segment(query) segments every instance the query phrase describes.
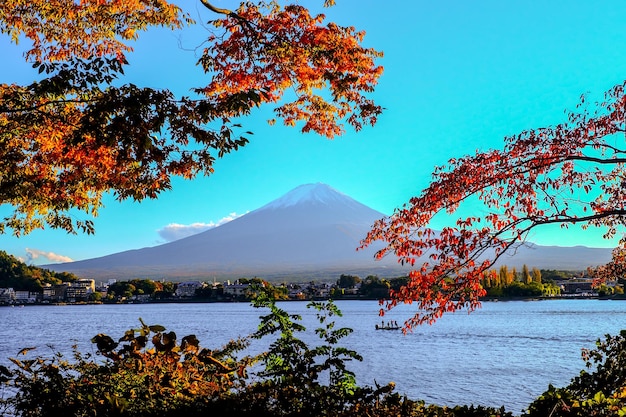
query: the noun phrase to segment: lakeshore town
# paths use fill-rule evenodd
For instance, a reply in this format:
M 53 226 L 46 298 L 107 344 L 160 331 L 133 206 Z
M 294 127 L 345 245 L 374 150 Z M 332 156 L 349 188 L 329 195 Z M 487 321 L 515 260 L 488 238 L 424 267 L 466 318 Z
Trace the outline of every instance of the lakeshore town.
M 189 302 L 226 302 L 249 301 L 255 285 L 269 288 L 277 300 L 364 299 L 379 299 L 388 297 L 390 290 L 398 288 L 406 283 L 408 278 L 381 279 L 373 275 L 361 280 L 358 276 L 342 274 L 336 282 L 317 282 L 271 283 L 259 278 L 243 278 L 233 281 L 216 282 L 190 281 L 176 282 L 156 281 L 148 279 L 120 280 L 110 279 L 106 282 L 97 282 L 93 279 L 77 278 L 73 281 L 56 284 L 45 284 L 41 291 L 34 291 L 10 288 L 0 288 L 0 305 L 15 306 L 40 304 L 107 303 Z M 551 280 L 547 283 L 514 279 L 509 282 L 491 283 L 482 283 L 487 292 L 486 300 L 521 298 L 539 298 L 606 297 L 623 298 L 623 286 L 619 283 L 606 283 L 599 287 L 593 287 L 593 279 L 580 275 Z

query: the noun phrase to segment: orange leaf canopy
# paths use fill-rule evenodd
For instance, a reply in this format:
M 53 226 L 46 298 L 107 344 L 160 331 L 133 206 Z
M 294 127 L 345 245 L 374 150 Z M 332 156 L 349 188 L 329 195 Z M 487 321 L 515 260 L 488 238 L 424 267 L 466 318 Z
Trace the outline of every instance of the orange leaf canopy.
M 324 24 L 324 15 L 313 16 L 302 6 L 280 6 L 275 2 L 243 3 L 236 12 L 215 8 L 205 0 L 201 4 L 225 17 L 209 22 L 215 29 L 206 42 L 207 46 L 199 62 L 209 77 L 208 85 L 194 89 L 196 97 L 176 97 L 167 88 L 155 89 L 121 83 L 131 42 L 143 31 L 156 25 L 176 29 L 193 22 L 179 7 L 163 0 L 85 0 L 77 1 L 47 0 L 7 0 L 0 3 L 0 31 L 16 42 L 27 40 L 33 45 L 24 55 L 42 78 L 28 85 L 0 84 L 0 203 L 13 206 L 13 214 L 0 222 L 0 232 L 10 229 L 18 235 L 47 225 L 74 233 L 79 230 L 93 232 L 92 220 L 77 220 L 70 212 L 78 210 L 95 215 L 102 204 L 103 194 L 112 192 L 120 199 L 156 198 L 160 192 L 170 188 L 172 176 L 192 177 L 212 173 L 215 159 L 244 146 L 249 140 L 230 119 L 246 115 L 262 103 L 277 103 L 276 114 L 288 125 L 303 123 L 302 132 L 312 131 L 331 138 L 344 132 L 343 124 L 348 123 L 358 130 L 365 124 L 374 124 L 381 109 L 363 95 L 372 92 L 383 69 L 374 63 L 380 52 L 362 47 L 363 33 L 331 23 Z M 283 95 L 288 88 L 296 98 L 287 102 Z

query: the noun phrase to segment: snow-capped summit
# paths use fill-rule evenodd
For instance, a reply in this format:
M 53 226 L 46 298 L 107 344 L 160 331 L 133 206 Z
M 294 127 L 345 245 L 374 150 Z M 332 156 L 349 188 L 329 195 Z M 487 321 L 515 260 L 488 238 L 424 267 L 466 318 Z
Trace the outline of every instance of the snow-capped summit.
M 312 183 L 298 186 L 281 197 L 261 207 L 259 210 L 270 209 L 283 208 L 301 204 L 309 204 L 309 203 L 330 205 L 340 202 L 344 204 L 353 202 L 359 204 L 354 200 L 348 196 L 323 183 Z

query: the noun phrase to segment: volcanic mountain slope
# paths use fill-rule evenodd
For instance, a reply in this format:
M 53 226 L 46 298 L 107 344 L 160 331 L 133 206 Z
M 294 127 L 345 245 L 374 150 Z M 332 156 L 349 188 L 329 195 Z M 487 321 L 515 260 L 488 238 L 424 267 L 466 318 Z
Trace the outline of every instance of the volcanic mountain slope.
M 122 252 L 94 259 L 44 266 L 52 270 L 72 272 L 78 275 L 99 279 L 114 278 L 145 278 L 178 280 L 194 278 L 203 279 L 220 279 L 259 276 L 271 280 L 336 280 L 341 273 L 356 274 L 363 277 L 373 273 L 385 278 L 407 274 L 408 268 L 400 266 L 392 256 L 376 262 L 373 257 L 377 245 L 362 251 L 356 251 L 360 241 L 365 236 L 375 221 L 385 216 L 325 184 L 318 183 L 300 186 L 262 207 L 223 225 L 189 237 L 158 246 Z M 605 263 L 610 259 L 610 249 L 579 247 L 538 246 L 530 243 L 517 249 L 512 255 L 506 253 L 497 264 L 520 268 L 525 264 L 530 268 L 573 270 L 582 270 L 589 266 Z
M 531 243 L 526 243 L 515 250 L 505 254 L 497 261 L 496 266 L 506 265 L 520 269 L 524 264 L 531 268 L 578 271 L 583 271 L 592 266 L 596 266 L 604 264 L 610 261 L 611 257 L 611 248 L 597 248 L 582 246 L 563 247 L 561 246 L 544 246 Z
M 336 278 L 342 273 L 401 275 L 404 271 L 395 260 L 390 258 L 380 262 L 373 259 L 374 249 L 355 251 L 375 220 L 382 218 L 384 214 L 370 208 L 323 183 L 303 185 L 258 209 L 213 229 L 182 239 L 158 246 L 122 252 L 98 258 L 62 264 L 48 265 L 49 269 L 66 271 L 96 278 L 123 278 L 138 277 L 189 278 L 193 277 L 216 278 L 252 276 L 260 276 L 266 278 L 298 278 L 307 279 Z

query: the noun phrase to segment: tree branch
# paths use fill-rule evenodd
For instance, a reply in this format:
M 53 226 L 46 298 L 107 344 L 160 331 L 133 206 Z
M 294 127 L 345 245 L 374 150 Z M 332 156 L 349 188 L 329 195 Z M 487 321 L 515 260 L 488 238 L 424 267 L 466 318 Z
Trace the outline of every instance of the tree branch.
M 613 164 L 626 163 L 626 158 L 601 158 L 593 157 L 582 155 L 572 155 L 564 158 L 564 160 L 578 160 L 590 162 L 594 162 L 600 164 Z
M 216 7 L 217 6 L 212 5 L 209 1 L 205 0 L 200 0 L 203 5 L 210 10 L 216 13 L 221 14 L 230 15 L 234 15 L 235 13 L 230 10 Z

